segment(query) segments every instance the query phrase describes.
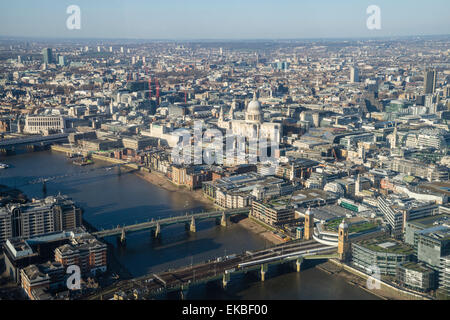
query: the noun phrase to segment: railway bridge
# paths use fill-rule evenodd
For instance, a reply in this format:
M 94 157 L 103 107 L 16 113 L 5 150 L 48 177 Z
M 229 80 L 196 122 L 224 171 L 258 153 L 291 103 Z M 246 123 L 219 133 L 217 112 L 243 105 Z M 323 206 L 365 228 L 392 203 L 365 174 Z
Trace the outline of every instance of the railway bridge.
M 13 153 L 19 149 L 33 150 L 36 148 L 41 148 L 46 147 L 55 143 L 60 143 L 68 141 L 68 133 L 60 133 L 58 134 L 52 134 L 47 136 L 41 135 L 32 135 L 28 136 L 9 139 L 5 139 L 0 142 L 0 152 L 4 154 Z
M 231 255 L 210 260 L 199 264 L 163 272 L 156 274 L 154 273 L 130 280 L 124 280 L 89 297 L 89 299 L 112 299 L 117 293 L 121 293 L 127 296 L 134 294 L 135 299 L 141 298 L 139 294 L 146 298 L 149 298 L 175 291 L 180 292 L 181 298 L 185 298 L 191 285 L 204 283 L 212 281 L 220 281 L 224 290 L 236 274 L 252 272 L 257 271 L 260 275 L 260 280 L 265 281 L 269 268 L 274 265 L 289 264 L 293 266 L 293 270 L 300 272 L 303 260 L 337 258 L 336 247 L 328 246 L 311 240 L 305 241 L 295 240 L 266 249 L 257 251 L 247 251 L 239 255 Z

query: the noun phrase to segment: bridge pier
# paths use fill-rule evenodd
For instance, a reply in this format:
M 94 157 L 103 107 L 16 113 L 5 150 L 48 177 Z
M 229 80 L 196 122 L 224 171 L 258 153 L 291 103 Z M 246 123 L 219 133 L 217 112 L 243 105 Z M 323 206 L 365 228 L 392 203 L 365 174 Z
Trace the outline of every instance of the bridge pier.
M 126 235 L 125 230 L 123 227 L 122 230 L 121 235 L 119 240 L 121 245 L 125 245 L 126 243 Z
M 157 222 L 156 228 L 154 236 L 155 238 L 159 238 L 161 234 L 161 227 L 159 222 Z
M 230 273 L 225 272 L 223 275 L 222 283 L 222 287 L 225 289 L 227 287 L 228 283 L 230 280 Z
M 266 264 L 262 264 L 261 267 L 261 272 L 260 270 L 261 276 L 261 281 L 264 282 L 265 280 L 265 275 L 268 269 L 268 265 Z
M 298 258 L 296 261 L 296 271 L 299 272 L 301 271 L 301 265 L 303 261 L 303 258 Z
M 196 227 L 194 215 L 191 220 L 190 227 L 190 232 L 194 232 L 195 234 L 196 230 Z
M 221 220 L 221 223 L 220 223 L 222 227 L 227 227 L 228 224 L 226 214 L 225 216 L 225 212 L 223 212 Z
M 189 289 L 189 284 L 185 284 L 181 286 L 181 289 L 180 294 L 181 300 L 185 300 L 187 297 Z

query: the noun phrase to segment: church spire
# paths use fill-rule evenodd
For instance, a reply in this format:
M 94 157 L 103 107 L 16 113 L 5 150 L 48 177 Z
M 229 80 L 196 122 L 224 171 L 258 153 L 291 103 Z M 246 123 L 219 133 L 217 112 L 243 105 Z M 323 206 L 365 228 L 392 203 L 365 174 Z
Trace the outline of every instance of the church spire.
M 257 101 L 258 99 L 258 91 L 257 88 L 254 92 L 253 97 L 253 101 Z
M 394 127 L 392 143 L 391 148 L 393 149 L 397 148 L 397 146 L 398 140 L 397 142 L 398 136 L 397 121 L 395 121 L 395 127 Z
M 222 106 L 220 109 L 219 115 L 219 119 L 220 121 L 224 121 L 224 117 L 223 108 Z

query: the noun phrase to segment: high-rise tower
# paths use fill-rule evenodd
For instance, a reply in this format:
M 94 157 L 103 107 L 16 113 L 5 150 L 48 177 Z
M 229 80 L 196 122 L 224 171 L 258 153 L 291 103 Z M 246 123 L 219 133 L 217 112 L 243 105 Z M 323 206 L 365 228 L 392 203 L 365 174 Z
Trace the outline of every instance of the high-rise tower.
M 53 62 L 52 48 L 44 48 L 42 51 L 43 59 L 43 63 L 44 63 L 48 64 Z
M 436 70 L 431 69 L 427 69 L 424 76 L 424 93 L 427 94 L 434 94 L 436 89 L 437 75 L 437 74 Z
M 359 82 L 359 71 L 357 67 L 351 67 L 350 70 L 350 82 L 353 83 Z

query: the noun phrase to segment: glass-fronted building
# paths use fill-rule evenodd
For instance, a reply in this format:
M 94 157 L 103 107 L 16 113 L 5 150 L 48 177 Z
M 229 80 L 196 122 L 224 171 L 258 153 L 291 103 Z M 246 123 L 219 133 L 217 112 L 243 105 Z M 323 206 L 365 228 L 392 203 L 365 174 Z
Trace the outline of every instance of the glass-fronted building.
M 372 273 L 379 269 L 380 274 L 394 276 L 397 274 L 397 269 L 400 264 L 408 261 L 412 261 L 414 256 L 414 252 L 413 248 L 397 240 L 383 237 L 384 238 L 378 238 L 365 240 L 358 242 L 352 244 L 352 265 L 367 272 Z
M 397 271 L 397 280 L 400 285 L 407 288 L 417 291 L 423 292 L 427 292 L 436 288 L 437 284 L 437 273 L 433 270 L 427 267 L 422 263 L 410 262 L 406 262 L 399 265 Z

